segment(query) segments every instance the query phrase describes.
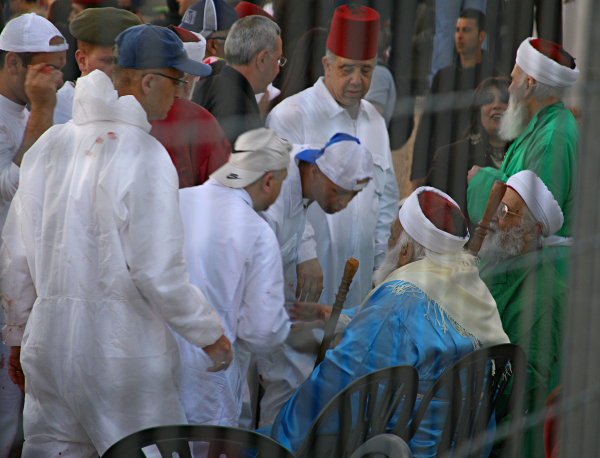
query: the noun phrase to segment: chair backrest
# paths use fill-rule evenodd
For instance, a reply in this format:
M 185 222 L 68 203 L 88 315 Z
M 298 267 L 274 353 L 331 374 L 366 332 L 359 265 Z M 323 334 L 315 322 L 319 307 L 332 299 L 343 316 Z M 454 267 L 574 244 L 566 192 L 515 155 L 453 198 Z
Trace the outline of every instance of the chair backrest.
M 192 458 L 189 441 L 200 441 L 209 443 L 207 458 L 218 458 L 224 455 L 228 458 L 234 458 L 252 456 L 256 458 L 295 458 L 291 452 L 273 440 L 263 435 L 243 429 L 229 427 L 208 425 L 172 425 L 145 429 L 127 436 L 111 446 L 101 458 L 146 458 L 142 448 L 152 445 L 156 445 L 163 458 L 173 458 L 173 453 L 177 453 L 180 458 Z
M 387 458 L 413 458 L 413 456 L 410 449 L 404 440 L 397 436 L 390 434 L 380 434 L 370 439 L 359 447 L 349 458 L 365 458 L 373 455 L 378 456 L 383 456 Z
M 452 451 L 452 458 L 479 457 L 486 440 L 486 431 L 491 418 L 500 400 L 511 383 L 510 395 L 506 408 L 506 415 L 511 415 L 511 422 L 517 422 L 522 415 L 526 373 L 526 354 L 520 346 L 513 344 L 503 344 L 478 350 L 465 356 L 444 371 L 425 394 L 409 427 L 408 440 L 412 439 L 432 400 L 441 391 L 448 394 L 448 410 L 437 452 L 437 457 L 445 457 Z M 515 456 L 513 448 L 516 441 L 509 441 L 505 456 Z
M 413 366 L 395 366 L 378 370 L 365 375 L 352 382 L 339 393 L 325 406 L 312 423 L 300 448 L 296 454 L 297 458 L 316 457 L 348 458 L 356 449 L 370 438 L 387 432 L 401 437 L 409 435 L 407 426 L 412 414 L 416 399 L 418 384 L 418 373 Z M 328 437 L 317 433 L 324 422 L 331 421 L 332 417 L 338 419 L 338 430 L 336 434 Z M 388 427 L 402 402 L 402 406 L 393 428 Z

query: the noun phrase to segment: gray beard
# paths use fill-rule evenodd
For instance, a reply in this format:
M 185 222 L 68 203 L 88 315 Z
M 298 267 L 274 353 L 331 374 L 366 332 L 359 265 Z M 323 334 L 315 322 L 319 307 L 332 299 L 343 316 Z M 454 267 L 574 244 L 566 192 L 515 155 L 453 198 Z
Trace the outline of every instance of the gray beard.
M 397 267 L 400 256 L 402 248 L 399 243 L 391 249 L 388 249 L 386 256 L 384 260 L 378 269 L 374 271 L 372 278 L 373 283 L 376 287 L 383 283 L 388 276 L 394 271 L 399 268 Z
M 489 232 L 486 236 L 483 242 L 480 250 L 478 254 L 479 258 L 491 261 L 496 261 L 505 260 L 520 255 L 525 245 L 524 235 L 526 230 L 525 221 L 521 220 L 520 224 L 507 231 L 500 231 L 498 225 L 492 222 L 491 227 L 496 233 Z
M 502 117 L 498 134 L 501 139 L 505 141 L 512 141 L 519 137 L 526 127 L 528 123 L 528 119 L 529 115 L 527 107 L 523 101 L 510 101 L 509 106 L 507 110 Z

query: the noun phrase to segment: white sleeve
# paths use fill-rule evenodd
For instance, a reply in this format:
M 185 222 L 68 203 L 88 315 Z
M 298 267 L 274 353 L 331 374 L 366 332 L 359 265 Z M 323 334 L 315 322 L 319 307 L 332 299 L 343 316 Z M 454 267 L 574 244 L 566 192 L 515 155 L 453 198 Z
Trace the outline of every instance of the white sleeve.
M 314 236 L 314 230 L 312 226 L 307 219 L 305 226 L 303 234 L 298 249 L 297 255 L 296 264 L 299 264 L 306 261 L 317 258 L 317 247 L 316 242 Z
M 150 151 L 149 154 L 140 154 L 137 161 L 131 165 L 128 183 L 122 195 L 121 206 L 125 208 L 128 220 L 120 230 L 125 257 L 132 280 L 142 295 L 154 310 L 161 315 L 171 328 L 195 346 L 202 347 L 212 344 L 223 334 L 224 328 L 220 320 L 201 291 L 190 283 L 187 266 L 182 254 L 184 231 L 178 205 L 178 182 L 175 168 L 164 167 L 166 163 L 159 157 L 158 161 L 148 160 L 149 155 L 156 155 L 156 151 Z M 168 159 L 165 151 L 164 156 Z
M 385 177 L 383 193 L 379 197 L 380 212 L 376 227 L 375 236 L 375 251 L 374 268 L 378 268 L 383 261 L 387 250 L 387 244 L 390 234 L 391 226 L 398 217 L 399 205 L 399 192 L 390 151 L 388 147 L 387 152 L 389 156 L 389 161 L 390 167 L 384 170 Z
M 245 286 L 238 321 L 237 338 L 241 340 L 248 346 L 250 350 L 258 354 L 265 354 L 273 350 L 273 347 L 283 343 L 288 335 L 291 324 L 284 307 L 284 293 L 282 260 L 277 248 L 278 244 L 273 234 L 267 231 L 258 238 L 247 260 L 248 270 L 245 280 Z
M 18 187 L 19 181 L 19 167 L 12 161 L 16 153 L 13 142 L 10 139 L 10 135 L 6 132 L 7 126 L 3 125 L 0 128 L 0 196 L 4 201 L 11 201 Z

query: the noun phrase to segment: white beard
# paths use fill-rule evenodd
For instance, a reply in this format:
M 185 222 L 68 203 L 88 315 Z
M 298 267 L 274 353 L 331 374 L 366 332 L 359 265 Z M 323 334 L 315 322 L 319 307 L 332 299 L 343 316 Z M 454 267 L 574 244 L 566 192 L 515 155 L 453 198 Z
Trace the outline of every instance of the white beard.
M 526 127 L 528 123 L 529 114 L 526 106 L 522 99 L 518 100 L 514 98 L 510 102 L 507 110 L 502 117 L 498 134 L 501 139 L 507 141 L 512 141 L 519 137 Z
M 387 250 L 386 256 L 384 260 L 380 266 L 373 274 L 372 279 L 373 283 L 376 287 L 383 283 L 388 276 L 394 271 L 398 268 L 398 262 L 400 258 L 400 254 L 403 247 L 399 243 L 392 248 Z
M 525 245 L 524 235 L 526 230 L 525 221 L 521 220 L 519 224 L 507 231 L 500 231 L 497 223 L 493 222 L 489 225 L 496 233 L 489 232 L 486 236 L 483 242 L 480 250 L 478 254 L 479 258 L 491 261 L 498 261 L 508 259 L 520 255 Z

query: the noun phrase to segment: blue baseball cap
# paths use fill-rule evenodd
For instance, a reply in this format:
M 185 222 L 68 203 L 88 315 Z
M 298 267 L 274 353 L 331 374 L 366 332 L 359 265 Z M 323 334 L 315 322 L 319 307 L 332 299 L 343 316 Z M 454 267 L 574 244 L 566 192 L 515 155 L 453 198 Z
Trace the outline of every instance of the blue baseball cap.
M 338 186 L 346 190 L 359 191 L 365 187 L 373 176 L 373 163 L 371 153 L 361 145 L 359 139 L 344 133 L 336 133 L 322 149 L 307 149 L 302 151 L 295 156 L 296 159 L 308 162 L 317 165 L 323 174 Z
M 190 7 L 186 12 L 179 27 L 199 34 L 207 39 L 214 31 L 229 30 L 238 19 L 238 13 L 228 4 L 223 0 L 199 0 Z
M 122 32 L 115 40 L 118 47 L 118 65 L 123 68 L 140 69 L 168 68 L 172 67 L 183 72 L 199 76 L 209 76 L 212 72 L 212 68 L 208 65 L 190 59 L 185 51 L 182 40 L 171 30 L 161 27 L 146 24 L 130 28 Z

